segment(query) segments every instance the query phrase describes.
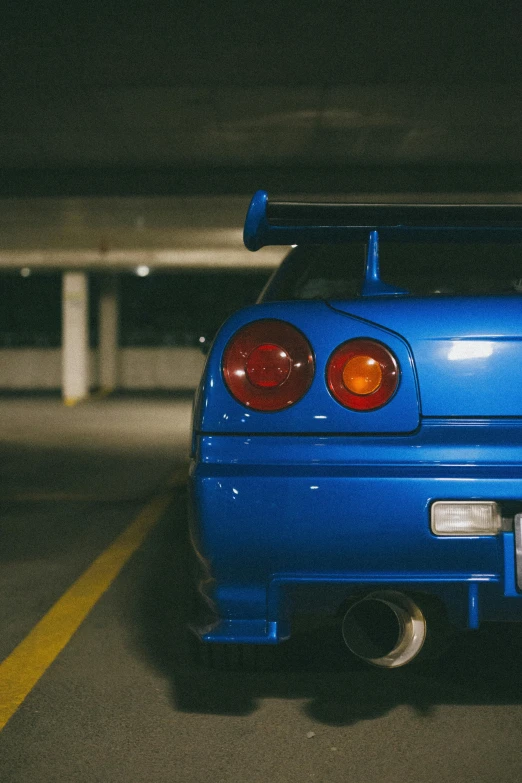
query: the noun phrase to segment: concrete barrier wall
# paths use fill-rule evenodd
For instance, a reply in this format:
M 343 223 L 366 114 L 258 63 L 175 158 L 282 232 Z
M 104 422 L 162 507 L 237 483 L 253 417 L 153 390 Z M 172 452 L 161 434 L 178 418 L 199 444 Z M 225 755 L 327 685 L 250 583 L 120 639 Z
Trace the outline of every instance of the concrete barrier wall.
M 120 361 L 119 372 L 122 388 L 131 389 L 185 389 L 196 388 L 199 382 L 206 357 L 198 349 L 188 348 L 127 348 L 120 350 Z
M 119 387 L 130 390 L 151 389 L 192 389 L 197 387 L 204 366 L 205 356 L 196 348 L 175 348 L 124 348 L 119 350 Z M 0 349 L 0 390 L 58 389 L 61 385 L 61 349 L 36 349 Z M 97 351 L 92 350 L 91 355 L 91 387 L 96 388 L 99 384 Z

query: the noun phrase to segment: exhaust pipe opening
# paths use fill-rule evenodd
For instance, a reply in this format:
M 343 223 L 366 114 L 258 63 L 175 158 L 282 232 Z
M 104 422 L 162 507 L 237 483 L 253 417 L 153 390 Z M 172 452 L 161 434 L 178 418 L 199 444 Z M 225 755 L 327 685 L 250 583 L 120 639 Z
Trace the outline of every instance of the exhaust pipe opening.
M 353 654 L 371 664 L 381 668 L 395 668 L 405 665 L 415 658 L 422 648 L 426 639 L 426 620 L 424 614 L 412 598 L 400 592 L 390 590 L 374 591 L 353 603 L 345 613 L 342 623 L 342 634 L 345 643 Z

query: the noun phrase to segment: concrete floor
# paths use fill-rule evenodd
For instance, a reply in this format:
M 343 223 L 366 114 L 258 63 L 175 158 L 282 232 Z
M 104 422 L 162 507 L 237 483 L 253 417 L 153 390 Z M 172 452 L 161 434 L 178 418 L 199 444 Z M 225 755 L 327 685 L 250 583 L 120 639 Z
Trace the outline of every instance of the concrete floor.
M 258 670 L 198 672 L 187 655 L 184 628 L 191 596 L 187 575 L 185 488 L 173 489 L 170 508 L 0 734 L 0 781 L 7 783 L 70 781 L 77 783 L 161 783 L 169 781 L 227 783 L 289 782 L 354 783 L 421 783 L 514 781 L 522 774 L 522 632 L 518 626 L 490 626 L 460 640 L 440 661 L 388 673 L 366 669 L 346 656 L 336 628 L 305 627 L 285 645 L 263 652 Z M 0 559 L 0 658 L 6 657 L 61 594 L 132 520 L 173 470 L 185 462 L 188 448 L 190 399 L 162 397 L 112 398 L 67 409 L 55 398 L 0 399 Z

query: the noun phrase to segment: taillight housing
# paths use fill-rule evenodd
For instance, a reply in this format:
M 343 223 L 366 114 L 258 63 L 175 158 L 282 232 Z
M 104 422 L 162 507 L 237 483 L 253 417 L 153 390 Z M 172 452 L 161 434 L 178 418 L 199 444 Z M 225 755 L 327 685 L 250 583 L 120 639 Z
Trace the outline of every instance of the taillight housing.
M 393 397 L 399 383 L 399 366 L 394 354 L 383 344 L 374 340 L 363 338 L 346 341 L 336 349 L 329 358 L 326 371 L 328 388 L 335 399 L 345 407 L 359 411 L 370 411 L 382 407 Z
M 248 324 L 240 329 L 231 339 L 225 348 L 222 365 L 223 378 L 228 389 L 236 400 L 247 407 L 257 411 L 270 412 L 280 411 L 291 406 L 303 397 L 313 380 L 315 368 L 313 353 L 309 342 L 299 330 L 287 322 L 274 319 L 263 319 Z

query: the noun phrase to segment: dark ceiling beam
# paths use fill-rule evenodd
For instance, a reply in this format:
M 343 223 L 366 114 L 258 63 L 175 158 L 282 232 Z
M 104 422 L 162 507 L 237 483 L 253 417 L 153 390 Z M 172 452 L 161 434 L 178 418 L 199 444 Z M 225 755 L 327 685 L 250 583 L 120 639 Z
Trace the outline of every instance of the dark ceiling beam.
M 469 165 L 393 166 L 311 167 L 296 165 L 284 167 L 180 167 L 104 168 L 0 169 L 0 198 L 117 196 L 220 195 L 249 194 L 260 188 L 266 189 L 272 194 L 311 193 L 396 192 L 519 192 L 522 188 L 522 164 L 508 165 Z

